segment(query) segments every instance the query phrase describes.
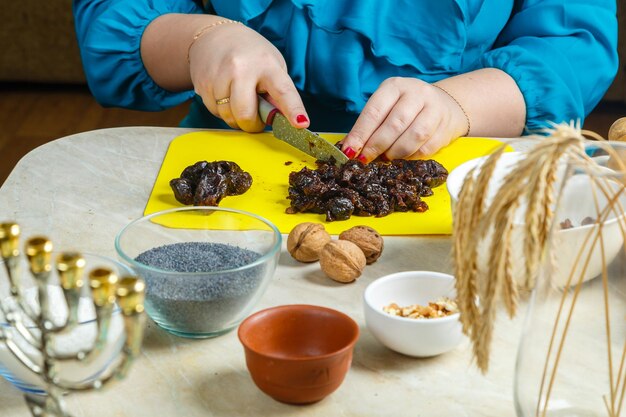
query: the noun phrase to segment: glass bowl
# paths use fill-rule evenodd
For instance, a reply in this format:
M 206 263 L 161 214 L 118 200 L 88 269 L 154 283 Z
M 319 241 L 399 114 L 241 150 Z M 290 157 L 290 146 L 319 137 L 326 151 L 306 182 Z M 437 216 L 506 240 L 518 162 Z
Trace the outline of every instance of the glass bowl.
M 133 221 L 120 231 L 115 240 L 115 246 L 120 258 L 146 281 L 146 312 L 160 327 L 173 334 L 184 337 L 197 338 L 215 337 L 233 329 L 249 314 L 265 291 L 274 273 L 280 253 L 282 238 L 277 228 L 269 221 L 254 214 L 234 209 L 215 207 L 181 207 L 151 214 Z
M 123 319 L 118 308 L 113 311 L 106 344 L 102 351 L 96 357 L 83 361 L 65 361 L 58 364 L 58 376 L 63 380 L 76 383 L 91 381 L 97 378 L 119 356 L 125 340 Z M 94 308 L 88 285 L 84 285 L 81 292 L 78 311 L 78 325 L 69 332 L 54 337 L 56 352 L 60 354 L 74 354 L 87 351 L 93 346 L 97 332 L 97 326 Z M 16 358 L 0 339 L 0 375 L 24 393 L 45 395 L 45 391 L 40 379 Z M 68 311 L 63 294 L 55 272 L 53 272 L 48 287 L 50 309 L 54 323 L 60 325 L 65 321 Z M 131 275 L 132 271 L 120 262 L 110 258 L 93 254 L 81 253 L 86 262 L 85 277 L 95 268 L 102 267 L 110 269 L 120 276 Z M 17 346 L 41 366 L 42 362 L 41 354 L 24 339 L 14 327 L 8 323 L 0 311 L 0 332 L 8 335 Z M 26 303 L 32 310 L 39 311 L 36 305 L 37 295 L 37 286 L 28 272 L 22 272 L 23 295 Z M 0 259 L 0 294 L 4 305 L 13 309 L 16 305 L 15 301 L 9 297 L 9 282 L 4 262 Z M 24 319 L 26 325 L 38 338 L 40 334 L 30 320 Z M 27 261 L 22 258 L 21 271 L 28 271 Z M 52 258 L 54 261 L 59 253 L 53 252 Z

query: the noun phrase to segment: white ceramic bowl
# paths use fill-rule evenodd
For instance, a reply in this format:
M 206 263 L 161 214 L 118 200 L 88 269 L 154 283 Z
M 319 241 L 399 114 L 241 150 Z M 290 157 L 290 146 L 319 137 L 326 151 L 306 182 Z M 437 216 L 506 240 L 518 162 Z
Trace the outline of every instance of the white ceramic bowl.
M 488 157 L 486 156 L 473 159 L 462 164 L 457 167 L 450 172 L 446 181 L 446 187 L 451 197 L 452 209 L 454 210 L 463 184 L 467 176 L 472 169 L 483 164 Z M 495 194 L 502 184 L 507 173 L 513 169 L 519 161 L 523 159 L 524 154 L 520 152 L 511 152 L 509 153 L 504 153 L 497 162 L 495 169 L 487 191 L 486 201 L 492 201 Z
M 393 303 L 403 306 L 417 304 L 425 306 L 441 297 L 456 298 L 453 276 L 437 272 L 423 271 L 409 271 L 396 273 L 382 277 L 369 284 L 364 293 L 364 310 L 367 327 L 377 340 L 390 349 L 409 356 L 418 357 L 428 357 L 438 355 L 454 349 L 464 339 L 458 313 L 446 317 L 430 319 L 416 319 L 393 316 L 383 311 L 383 307 Z
M 558 211 L 556 221 L 560 223 L 567 219 L 571 220 L 575 227 L 559 230 L 556 244 L 559 249 L 555 251 L 556 271 L 552 271 L 552 283 L 558 286 L 565 286 L 579 252 L 587 253 L 591 247 L 591 239 L 587 239 L 587 235 L 596 233 L 599 227 L 597 223 L 581 226 L 581 221 L 587 217 L 597 218 L 597 210 L 594 202 L 592 182 L 588 175 L 579 173 L 568 177 L 561 194 L 561 207 Z M 513 243 L 512 250 L 513 258 L 512 273 L 517 283 L 525 282 L 525 273 L 522 230 L 526 205 L 523 201 L 515 214 L 514 227 L 512 234 Z M 603 225 L 604 262 L 608 265 L 613 261 L 624 243 L 617 216 L 612 212 Z M 497 191 L 502 186 L 505 177 L 524 156 L 521 152 L 504 153 L 496 165 L 487 193 L 486 201 L 489 205 Z M 482 157 L 467 162 L 454 169 L 447 178 L 447 186 L 451 199 L 452 209 L 454 213 L 462 185 L 471 169 L 481 165 L 487 157 Z M 602 249 L 599 243 L 591 250 L 590 262 L 583 275 L 583 283 L 599 275 L 602 270 Z M 479 246 L 479 268 L 489 260 L 489 239 Z M 596 190 L 600 210 L 607 205 L 607 199 Z M 620 190 L 621 185 L 613 181 L 607 181 L 615 194 Z M 582 260 L 573 275 L 575 280 L 582 272 Z M 626 207 L 626 196 L 622 192 L 620 199 L 622 207 Z M 566 169 L 564 165 L 557 175 L 562 177 Z

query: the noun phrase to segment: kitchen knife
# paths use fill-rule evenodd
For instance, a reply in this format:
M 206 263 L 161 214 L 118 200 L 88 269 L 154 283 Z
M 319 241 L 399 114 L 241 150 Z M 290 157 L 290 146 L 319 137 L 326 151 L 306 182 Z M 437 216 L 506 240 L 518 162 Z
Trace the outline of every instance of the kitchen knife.
M 273 134 L 276 138 L 285 142 L 313 157 L 317 160 L 328 161 L 334 159 L 335 165 L 340 166 L 350 159 L 338 148 L 315 133 L 303 128 L 296 128 L 292 126 L 284 115 L 279 112 L 279 110 L 266 100 L 259 96 L 259 113 L 263 122 L 272 127 Z

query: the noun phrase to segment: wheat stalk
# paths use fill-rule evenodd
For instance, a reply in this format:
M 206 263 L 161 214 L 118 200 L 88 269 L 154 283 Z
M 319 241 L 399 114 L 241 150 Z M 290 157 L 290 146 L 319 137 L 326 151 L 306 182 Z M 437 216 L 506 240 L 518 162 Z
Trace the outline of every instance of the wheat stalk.
M 476 302 L 478 292 L 476 282 L 476 278 L 478 274 L 477 259 L 477 247 L 472 244 L 471 234 L 467 236 L 463 233 L 477 229 L 480 217 L 476 214 L 483 211 L 488 188 L 488 179 L 495 169 L 497 159 L 505 150 L 504 146 L 494 152 L 493 159 L 487 160 L 474 181 L 474 170 L 470 171 L 467 179 L 464 183 L 460 193 L 464 198 L 459 198 L 457 206 L 457 215 L 454 220 L 456 227 L 459 231 L 461 238 L 455 240 L 454 251 L 454 256 L 464 260 L 454 264 L 464 267 L 455 271 L 457 277 L 462 277 L 456 280 L 458 298 L 463 304 L 464 317 L 460 318 L 465 333 L 470 333 L 472 324 L 479 320 L 479 314 Z
M 536 269 L 546 245 L 552 220 L 552 204 L 558 163 L 571 147 L 583 147 L 580 135 L 566 134 L 572 130 L 558 125 L 553 136 L 538 144 L 504 179 L 505 187 L 501 187 L 490 205 L 485 208 L 485 198 L 491 176 L 502 153 L 503 148 L 486 159 L 475 179 L 473 171 L 469 175 L 469 185 L 465 184 L 460 193 L 455 214 L 454 227 L 455 242 L 454 247 L 455 269 L 463 329 L 473 343 L 474 355 L 479 369 L 486 373 L 498 294 L 502 294 L 506 308 L 511 316 L 515 313 L 518 296 L 511 271 L 511 239 L 514 214 L 524 197 L 529 203 L 526 213 L 524 233 L 524 249 L 526 264 L 526 286 L 531 287 Z M 480 241 L 484 241 L 487 237 L 491 238 L 489 251 L 491 255 L 485 271 L 478 271 L 478 249 Z M 480 306 L 476 305 L 476 294 L 480 294 Z M 478 282 L 479 275 L 483 277 L 483 283 Z
M 584 138 L 576 125 L 554 125 L 548 138 L 542 138 L 512 170 L 502 182 L 507 185 L 498 189 L 491 203 L 487 204 L 485 200 L 491 177 L 503 149 L 488 157 L 477 173 L 471 172 L 459 195 L 454 221 L 454 254 L 457 292 L 463 329 L 472 342 L 474 358 L 479 369 L 485 373 L 489 365 L 489 354 L 498 302 L 500 297 L 510 317 L 515 314 L 518 298 L 518 290 L 511 271 L 512 237 L 514 215 L 523 200 L 527 203 L 522 230 L 523 248 L 526 273 L 522 286 L 530 290 L 534 287 L 538 266 L 546 252 L 552 256 L 547 260 L 553 262 L 553 251 L 547 251 L 553 220 L 553 212 L 559 168 L 566 159 L 579 161 L 582 166 L 591 166 L 595 164 L 584 152 Z M 557 338 L 557 326 L 566 300 L 562 301 L 551 338 L 540 388 L 540 400 L 543 396 L 546 406 L 554 383 L 561 351 L 565 342 L 569 323 L 565 327 L 561 337 Z M 618 416 L 626 387 L 626 346 L 615 378 L 613 373 L 612 356 L 609 349 L 610 382 L 611 388 L 607 409 L 613 415 Z M 479 247 L 489 242 L 489 258 L 486 265 L 481 265 L 479 259 Z M 582 279 L 582 275 L 577 281 L 573 300 L 567 309 L 566 318 L 568 322 L 574 308 Z M 614 197 L 610 205 L 619 219 L 624 210 L 619 211 L 613 206 L 620 201 Z M 548 361 L 554 347 L 556 354 L 555 367 L 549 367 Z M 569 276 L 567 288 L 574 278 L 575 266 Z M 592 238 L 592 248 L 599 239 L 597 235 Z M 605 311 L 607 328 L 609 323 L 608 307 Z M 582 253 L 577 256 L 576 264 L 581 261 Z M 611 334 L 607 330 L 607 336 L 610 342 Z M 619 160 L 620 167 L 624 169 L 624 164 Z M 604 301 L 608 303 L 608 293 Z

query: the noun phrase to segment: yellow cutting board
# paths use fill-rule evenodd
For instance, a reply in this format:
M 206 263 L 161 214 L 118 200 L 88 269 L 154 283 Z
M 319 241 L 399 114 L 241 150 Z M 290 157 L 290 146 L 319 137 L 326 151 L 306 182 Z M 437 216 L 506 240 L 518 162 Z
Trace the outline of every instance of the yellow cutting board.
M 252 187 L 244 195 L 224 197 L 219 206 L 252 212 L 271 221 L 283 233 L 289 233 L 294 226 L 306 221 L 324 223 L 328 233 L 337 234 L 355 225 L 369 225 L 384 235 L 451 234 L 452 218 L 450 200 L 445 184 L 433 189 L 434 195 L 422 199 L 429 205 L 429 210 L 423 213 L 393 213 L 381 218 L 352 216 L 349 220 L 326 223 L 324 215 L 307 213 L 285 214 L 290 202 L 287 198 L 289 173 L 305 167 L 316 168 L 315 159 L 273 137 L 271 133 L 250 134 L 237 131 L 202 131 L 179 136 L 171 142 L 145 209 L 145 215 L 159 211 L 184 206 L 175 199 L 169 184 L 170 179 L 179 177 L 184 168 L 202 160 L 210 161 L 225 160 L 236 162 L 242 169 L 250 173 L 253 179 Z M 489 154 L 503 144 L 493 139 L 475 138 L 460 138 L 431 157 L 441 163 L 449 172 L 463 162 Z M 169 221 L 165 226 L 194 228 L 194 217 L 182 216 Z M 343 138 L 345 134 L 320 134 L 333 144 Z

